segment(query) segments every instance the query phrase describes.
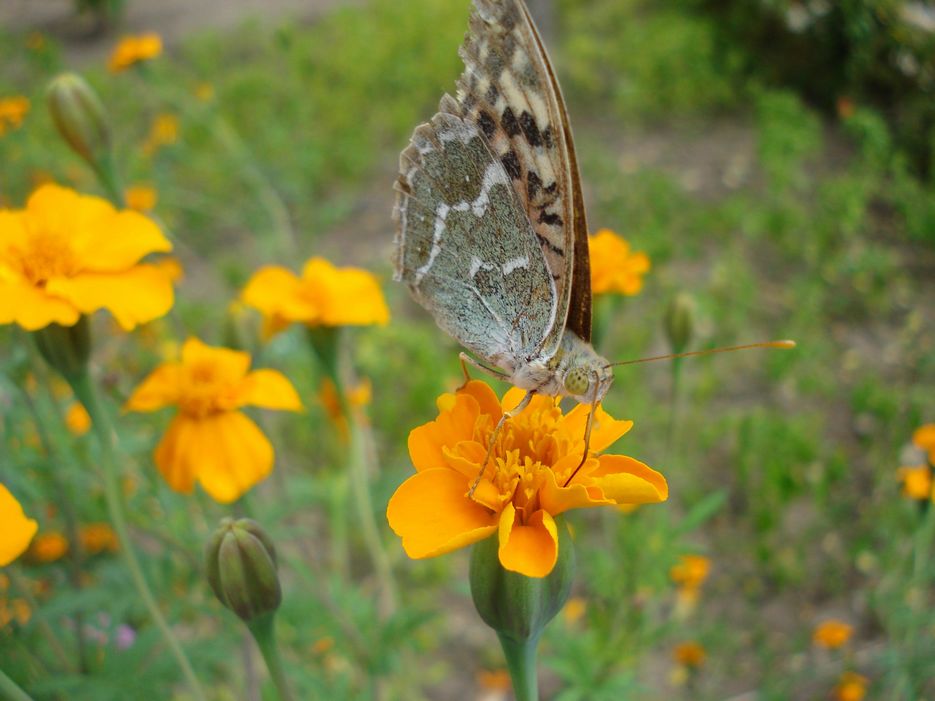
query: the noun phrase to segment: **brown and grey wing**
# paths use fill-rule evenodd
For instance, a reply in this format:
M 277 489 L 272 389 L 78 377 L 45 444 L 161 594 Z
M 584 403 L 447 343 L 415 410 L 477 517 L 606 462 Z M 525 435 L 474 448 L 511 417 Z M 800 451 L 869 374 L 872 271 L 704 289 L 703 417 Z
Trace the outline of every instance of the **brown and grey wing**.
M 558 322 L 543 341 L 542 355 L 552 355 L 559 344 L 568 312 L 575 254 L 573 230 L 575 216 L 568 144 L 568 133 L 563 125 L 564 109 L 553 78 L 548 58 L 521 0 L 475 0 L 468 33 L 460 53 L 466 67 L 458 82 L 458 100 L 464 119 L 477 125 L 495 157 L 501 162 L 531 224 L 557 290 L 558 298 Z
M 415 129 L 410 146 L 400 155 L 400 175 L 396 183 L 396 277 L 407 283 L 415 299 L 432 314 L 440 327 L 482 359 L 510 372 L 525 360 L 536 356 L 555 324 L 558 305 L 556 287 L 534 232 L 501 161 L 493 156 L 476 126 L 458 116 L 458 105 L 447 95 L 432 121 Z

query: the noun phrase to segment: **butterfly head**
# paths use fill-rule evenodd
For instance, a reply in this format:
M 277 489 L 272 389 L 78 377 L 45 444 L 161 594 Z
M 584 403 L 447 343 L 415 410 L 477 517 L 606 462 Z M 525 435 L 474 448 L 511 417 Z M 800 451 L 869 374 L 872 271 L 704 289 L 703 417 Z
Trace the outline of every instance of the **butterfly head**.
M 563 394 L 572 397 L 580 403 L 590 404 L 602 401 L 613 381 L 613 369 L 606 360 L 596 353 L 591 345 L 567 329 L 562 343 L 563 349 L 557 371 Z

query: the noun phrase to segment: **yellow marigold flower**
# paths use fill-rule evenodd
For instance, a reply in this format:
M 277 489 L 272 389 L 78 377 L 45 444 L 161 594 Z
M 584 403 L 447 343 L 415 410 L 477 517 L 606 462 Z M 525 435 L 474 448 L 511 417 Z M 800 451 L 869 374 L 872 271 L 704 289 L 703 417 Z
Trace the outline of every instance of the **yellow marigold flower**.
M 928 452 L 928 459 L 931 464 L 935 465 L 935 424 L 926 424 L 917 429 L 913 434 L 912 441 L 917 447 Z
M 145 155 L 153 155 L 159 148 L 176 143 L 179 137 L 179 120 L 177 116 L 169 113 L 164 113 L 156 116 L 152 124 L 148 135 L 142 147 Z
M 678 563 L 670 569 L 670 577 L 674 583 L 680 587 L 690 589 L 698 589 L 708 577 L 710 569 L 710 560 L 704 556 L 694 555 L 682 555 Z
M 932 470 L 927 464 L 913 467 L 900 467 L 897 472 L 897 476 L 902 484 L 902 493 L 904 497 L 916 500 L 926 500 L 934 497 L 932 488 L 933 482 Z
M 155 206 L 158 200 L 158 196 L 156 191 L 153 187 L 145 185 L 137 185 L 127 188 L 124 194 L 127 207 L 140 212 L 151 211 Z
M 170 405 L 178 406 L 178 412 L 155 451 L 155 463 L 171 488 L 182 493 L 191 493 L 196 479 L 211 497 L 222 503 L 233 502 L 269 474 L 273 466 L 273 447 L 257 425 L 239 409 L 248 405 L 274 409 L 297 411 L 302 408 L 298 394 L 289 381 L 279 372 L 267 369 L 249 372 L 251 359 L 248 353 L 209 346 L 191 337 L 182 347 L 180 362 L 171 362 L 161 365 L 140 384 L 126 404 L 126 410 L 146 412 L 157 410 Z
M 813 633 L 813 642 L 816 646 L 828 649 L 836 649 L 841 647 L 849 641 L 853 633 L 853 627 L 845 622 L 835 619 L 830 619 L 818 625 Z
M 586 611 L 587 607 L 586 601 L 580 597 L 574 596 L 569 598 L 562 610 L 563 618 L 566 624 L 573 625 L 582 618 Z
M 152 264 L 161 270 L 166 277 L 173 283 L 180 281 L 184 276 L 184 270 L 178 258 L 171 256 L 164 256 Z
M 30 108 L 30 100 L 23 96 L 12 96 L 14 97 L 0 98 L 0 136 L 3 136 L 8 130 L 12 130 L 19 127 L 28 112 Z
M 479 471 L 495 426 L 505 411 L 518 405 L 524 392 L 513 387 L 500 401 L 490 387 L 481 381 L 472 381 L 455 394 L 444 394 L 438 399 L 439 417 L 411 431 L 408 442 L 410 455 L 417 473 L 402 483 L 390 500 L 387 511 L 388 523 L 401 538 L 406 554 L 415 559 L 440 555 L 495 535 L 499 538 L 499 560 L 504 568 L 531 577 L 545 577 L 553 568 L 558 556 L 558 532 L 554 517 L 570 509 L 624 503 L 653 503 L 667 500 L 668 489 L 664 476 L 637 460 L 621 455 L 597 455 L 626 433 L 633 422 L 616 420 L 598 407 L 592 430 L 589 456 L 569 485 L 565 484 L 581 461 L 588 407 L 581 404 L 565 415 L 556 399 L 537 395 L 523 412 L 505 423 L 492 448 L 491 459 L 472 499 L 467 494 Z
M 681 665 L 688 668 L 698 668 L 704 664 L 706 657 L 706 651 L 702 645 L 695 641 L 688 641 L 677 644 L 673 651 L 673 657 L 677 664 Z
M 172 283 L 154 266 L 138 262 L 150 252 L 171 250 L 171 244 L 152 221 L 137 212 L 117 210 L 102 198 L 77 194 L 71 189 L 45 184 L 32 193 L 24 210 L 0 210 L 0 324 L 15 323 L 28 330 L 37 330 L 54 322 L 66 326 L 74 325 L 82 315 L 107 308 L 123 328 L 128 330 L 165 314 L 173 304 Z
M 108 69 L 113 73 L 121 72 L 138 63 L 158 57 L 162 52 L 163 47 L 161 37 L 155 33 L 145 33 L 138 35 L 131 35 L 123 37 L 118 43 L 111 55 L 108 62 Z
M 833 696 L 836 701 L 861 701 L 864 699 L 869 681 L 866 677 L 853 672 L 844 672 L 839 679 L 838 684 L 834 687 Z
M 99 522 L 82 525 L 79 531 L 79 538 L 83 551 L 89 554 L 96 554 L 107 551 L 114 552 L 118 550 L 119 546 L 119 541 L 112 527 L 108 523 Z
M 241 295 L 241 301 L 263 313 L 264 333 L 269 336 L 283 329 L 291 323 L 297 322 L 312 326 L 336 326 L 386 324 L 389 319 L 389 312 L 375 277 L 367 271 L 354 267 L 338 268 L 323 258 L 313 257 L 305 263 L 301 277 L 280 266 L 264 266 L 251 277 Z
M 631 296 L 639 293 L 643 285 L 643 275 L 649 271 L 651 266 L 648 256 L 643 252 L 631 253 L 629 242 L 622 237 L 607 229 L 601 229 L 589 239 L 592 292 L 596 295 L 608 293 L 618 293 Z
M 60 559 L 68 552 L 69 546 L 68 540 L 60 533 L 52 531 L 38 535 L 33 541 L 29 549 L 29 557 L 36 562 L 45 563 L 55 562 Z
M 0 482 L 0 567 L 8 565 L 26 550 L 37 531 L 38 525 L 36 521 L 26 517 L 21 506 L 4 485 Z
M 87 433 L 92 425 L 90 416 L 85 408 L 81 403 L 76 401 L 68 407 L 65 418 L 66 426 L 73 435 L 77 436 L 81 436 Z
M 8 601 L 0 598 L 0 630 L 14 621 L 21 626 L 29 622 L 31 615 L 31 610 L 27 601 L 23 599 L 18 598 Z

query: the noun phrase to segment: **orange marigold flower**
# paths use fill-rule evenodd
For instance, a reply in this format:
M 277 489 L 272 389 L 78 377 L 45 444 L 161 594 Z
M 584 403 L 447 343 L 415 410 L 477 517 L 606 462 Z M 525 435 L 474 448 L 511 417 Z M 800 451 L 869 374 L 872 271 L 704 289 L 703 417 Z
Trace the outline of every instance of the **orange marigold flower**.
M 37 531 L 38 525 L 36 521 L 26 517 L 21 506 L 4 485 L 0 482 L 0 567 L 8 565 L 26 550 Z
M 119 211 L 103 199 L 79 194 L 70 189 L 53 185 L 43 185 L 32 194 L 24 210 L 0 210 L 0 324 L 15 323 L 30 331 L 55 323 L 67 326 L 75 325 L 81 315 L 107 308 L 123 328 L 128 330 L 165 314 L 174 303 L 171 282 L 155 266 L 138 263 L 148 253 L 171 250 L 171 245 L 155 223 L 139 213 L 127 210 Z
M 251 359 L 248 353 L 209 346 L 191 337 L 182 347 L 180 362 L 171 362 L 161 365 L 142 382 L 127 402 L 126 409 L 132 411 L 154 411 L 170 405 L 178 406 L 178 412 L 155 451 L 156 465 L 171 488 L 182 493 L 191 493 L 196 479 L 211 497 L 222 504 L 235 501 L 271 472 L 274 458 L 273 447 L 257 425 L 239 409 L 247 405 L 294 411 L 302 410 L 301 401 L 292 384 L 279 372 L 267 369 L 249 372 Z
M 66 426 L 71 433 L 76 436 L 82 436 L 88 432 L 92 425 L 91 418 L 84 406 L 79 402 L 75 401 L 68 407 L 65 418 Z
M 931 464 L 935 465 L 935 424 L 926 424 L 917 429 L 913 434 L 912 441 L 917 447 L 928 452 L 928 459 Z
M 438 399 L 439 417 L 411 431 L 408 442 L 410 455 L 417 473 L 402 483 L 390 500 L 387 510 L 388 523 L 401 539 L 408 556 L 419 559 L 443 554 L 497 534 L 499 541 L 499 560 L 504 568 L 531 577 L 545 577 L 553 568 L 558 556 L 558 532 L 554 517 L 572 508 L 632 503 L 654 503 L 666 500 L 669 491 L 664 476 L 637 460 L 621 455 L 597 455 L 626 433 L 633 422 L 616 420 L 600 408 L 596 410 L 588 458 L 569 484 L 565 484 L 581 462 L 588 407 L 581 404 L 565 415 L 555 397 L 535 396 L 525 410 L 504 425 L 492 447 L 491 458 L 472 498 L 467 494 L 480 470 L 492 433 L 503 412 L 517 406 L 525 393 L 513 387 L 500 401 L 492 389 L 482 381 L 472 381 L 455 394 L 444 394 Z
M 649 257 L 643 252 L 631 253 L 629 242 L 622 237 L 607 229 L 601 229 L 589 239 L 592 291 L 595 295 L 609 293 L 618 293 L 630 296 L 638 294 L 643 287 L 643 275 L 649 271 L 651 266 Z
M 904 497 L 916 500 L 926 500 L 934 497 L 932 488 L 933 482 L 932 469 L 927 465 L 922 465 L 911 467 L 900 467 L 897 471 L 897 476 L 902 484 L 902 493 Z
M 697 668 L 704 664 L 707 654 L 705 648 L 699 643 L 695 641 L 687 641 L 677 644 L 673 651 L 673 658 L 678 664 L 688 668 Z
M 375 277 L 366 270 L 350 267 L 338 268 L 323 258 L 313 257 L 305 263 L 300 277 L 280 266 L 264 266 L 251 277 L 241 295 L 241 301 L 263 313 L 264 332 L 268 337 L 282 330 L 294 321 L 311 326 L 336 326 L 386 324 L 389 319 L 389 312 Z
M 482 669 L 477 672 L 477 683 L 480 688 L 486 691 L 503 692 L 508 692 L 513 687 L 509 673 L 506 669 L 490 670 Z
M 145 33 L 138 35 L 131 35 L 123 37 L 117 44 L 108 61 L 108 69 L 114 73 L 121 72 L 138 63 L 156 58 L 163 52 L 162 38 L 157 33 Z
M 833 696 L 836 701 L 861 701 L 865 696 L 869 681 L 865 676 L 852 672 L 844 672 L 839 679 L 838 684 L 834 687 Z
M 841 647 L 849 641 L 853 633 L 853 627 L 845 622 L 835 619 L 830 619 L 818 625 L 813 633 L 813 642 L 816 646 L 828 649 L 836 649 Z
M 0 136 L 2 136 L 9 130 L 18 129 L 30 108 L 30 100 L 23 96 L 11 96 L 13 97 L 0 98 Z
M 55 562 L 60 559 L 68 552 L 69 546 L 68 540 L 61 533 L 55 532 L 48 532 L 39 535 L 33 540 L 29 550 L 29 557 L 36 562 L 45 563 Z
M 153 187 L 145 185 L 137 185 L 127 188 L 124 194 L 127 207 L 140 212 L 146 212 L 152 210 L 155 206 L 158 200 L 158 196 L 156 191 Z
M 119 542 L 115 532 L 109 524 L 101 522 L 82 525 L 79 531 L 79 539 L 83 550 L 89 554 L 97 554 L 105 551 L 114 552 L 118 550 Z
M 348 427 L 346 418 L 343 414 L 340 400 L 333 381 L 326 376 L 322 381 L 319 391 L 319 399 L 327 414 L 344 438 L 348 435 Z M 353 387 L 348 390 L 346 400 L 351 408 L 364 407 L 370 404 L 372 397 L 372 384 L 368 378 L 364 378 Z
M 708 577 L 710 569 L 710 560 L 706 557 L 698 555 L 682 555 L 678 563 L 670 569 L 670 577 L 675 584 L 681 587 L 689 589 L 698 589 Z

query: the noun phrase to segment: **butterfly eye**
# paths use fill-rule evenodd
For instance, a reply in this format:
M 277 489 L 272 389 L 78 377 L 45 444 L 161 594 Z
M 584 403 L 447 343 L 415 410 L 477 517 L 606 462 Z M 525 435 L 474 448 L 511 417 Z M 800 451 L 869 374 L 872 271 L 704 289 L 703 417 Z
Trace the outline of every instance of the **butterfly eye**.
M 563 381 L 564 387 L 568 394 L 575 396 L 580 396 L 586 394 L 589 388 L 590 382 L 586 368 L 581 367 L 576 367 L 569 370 L 565 375 Z

